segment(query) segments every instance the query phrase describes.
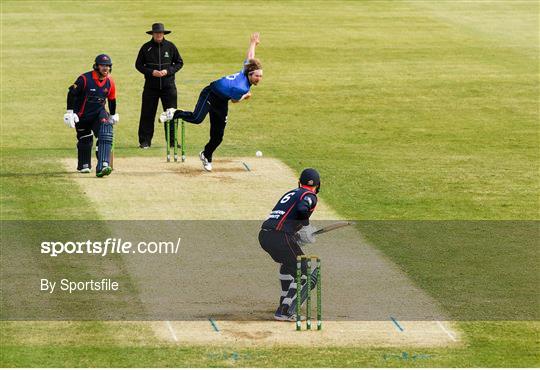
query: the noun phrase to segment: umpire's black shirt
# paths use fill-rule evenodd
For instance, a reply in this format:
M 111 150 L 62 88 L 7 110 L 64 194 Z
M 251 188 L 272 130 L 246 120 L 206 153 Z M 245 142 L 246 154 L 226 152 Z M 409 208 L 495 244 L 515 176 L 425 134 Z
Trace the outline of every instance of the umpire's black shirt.
M 169 88 L 175 86 L 175 73 L 179 71 L 183 65 L 183 61 L 177 48 L 173 43 L 164 39 L 161 43 L 156 43 L 153 39 L 141 46 L 135 65 L 137 70 L 145 75 L 145 88 L 160 89 Z M 167 69 L 167 75 L 163 77 L 152 77 L 153 70 L 160 70 Z

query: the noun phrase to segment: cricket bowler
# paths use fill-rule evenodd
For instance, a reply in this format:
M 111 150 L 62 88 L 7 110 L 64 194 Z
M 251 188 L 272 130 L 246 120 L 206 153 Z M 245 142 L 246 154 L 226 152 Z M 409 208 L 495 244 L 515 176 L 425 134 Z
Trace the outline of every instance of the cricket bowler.
M 234 74 L 224 77 L 212 82 L 202 90 L 193 112 L 178 110 L 171 108 L 164 112 L 160 116 L 160 121 L 165 122 L 174 119 L 180 119 L 194 124 L 198 124 L 202 123 L 208 113 L 210 114 L 210 140 L 199 154 L 203 167 L 207 171 L 212 171 L 212 165 L 213 153 L 222 142 L 227 121 L 229 100 L 234 103 L 246 100 L 250 98 L 251 94 L 250 90 L 252 85 L 258 85 L 263 76 L 262 66 L 259 60 L 255 58 L 255 49 L 260 41 L 259 33 L 253 33 L 250 39 L 250 43 L 245 61 L 242 70 Z

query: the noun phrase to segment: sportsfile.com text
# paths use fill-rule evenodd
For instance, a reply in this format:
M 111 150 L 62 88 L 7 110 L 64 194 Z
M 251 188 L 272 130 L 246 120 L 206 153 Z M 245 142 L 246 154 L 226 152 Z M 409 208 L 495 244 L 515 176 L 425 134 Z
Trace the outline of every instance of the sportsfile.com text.
M 55 241 L 43 241 L 40 246 L 40 250 L 41 254 L 47 254 L 53 258 L 62 254 L 93 254 L 101 256 L 105 256 L 109 254 L 128 254 L 132 253 L 147 254 L 177 254 L 181 243 L 180 237 L 175 241 L 142 241 L 135 243 L 129 241 L 125 241 L 120 238 L 108 238 L 103 241 L 93 241 L 89 240 L 83 241 L 69 241 L 65 242 Z

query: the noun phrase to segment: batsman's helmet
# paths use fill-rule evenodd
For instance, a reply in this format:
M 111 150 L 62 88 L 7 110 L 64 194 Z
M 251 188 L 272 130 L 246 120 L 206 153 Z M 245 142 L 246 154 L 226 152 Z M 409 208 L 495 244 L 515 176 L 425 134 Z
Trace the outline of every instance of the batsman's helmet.
M 312 168 L 306 168 L 301 173 L 299 181 L 301 185 L 313 186 L 316 187 L 316 193 L 318 193 L 320 189 L 320 176 L 318 172 L 314 169 Z
M 94 70 L 96 70 L 98 69 L 98 65 L 109 65 L 112 72 L 112 61 L 110 57 L 106 54 L 101 54 L 97 56 L 96 56 L 94 65 L 93 66 Z

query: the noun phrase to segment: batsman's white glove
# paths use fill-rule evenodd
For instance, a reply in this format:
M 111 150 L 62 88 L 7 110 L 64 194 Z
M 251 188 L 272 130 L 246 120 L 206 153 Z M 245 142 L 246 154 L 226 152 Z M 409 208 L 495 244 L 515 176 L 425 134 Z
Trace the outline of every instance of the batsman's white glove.
M 64 122 L 67 126 L 69 128 L 75 128 L 75 125 L 78 121 L 79 123 L 79 117 L 72 111 L 74 110 L 67 110 L 65 114 L 64 115 Z
M 110 116 L 109 120 L 112 125 L 114 125 L 119 122 L 119 114 L 117 113 L 115 114 Z
M 306 225 L 301 228 L 297 233 L 297 240 L 300 245 L 303 245 L 313 243 L 316 241 L 316 237 L 315 237 L 314 233 L 317 229 L 311 225 Z

